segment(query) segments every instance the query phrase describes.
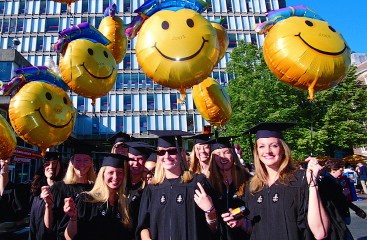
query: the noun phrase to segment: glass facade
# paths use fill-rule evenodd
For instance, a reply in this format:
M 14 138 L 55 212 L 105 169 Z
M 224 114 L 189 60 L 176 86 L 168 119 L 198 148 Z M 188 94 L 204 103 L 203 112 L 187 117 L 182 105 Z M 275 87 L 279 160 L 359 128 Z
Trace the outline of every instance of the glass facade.
M 92 101 L 79 96 L 72 92 L 69 94 L 78 113 L 74 133 L 78 137 L 100 135 L 108 135 L 120 131 L 144 137 L 148 130 L 169 129 L 177 129 L 195 132 L 201 132 L 204 125 L 208 124 L 200 115 L 194 105 L 191 90 L 187 89 L 187 95 L 185 103 L 179 103 L 180 94 L 176 90 L 163 87 L 155 83 L 142 72 L 136 59 L 135 50 L 136 38 L 128 42 L 128 48 L 124 59 L 118 66 L 118 75 L 115 86 L 109 94 L 96 100 L 95 107 L 91 105 Z M 105 0 L 82 0 L 71 4 L 71 14 L 67 14 L 67 5 L 50 0 L 0 0 L 0 48 L 16 48 L 28 61 L 37 66 L 44 65 L 47 57 L 51 57 L 58 64 L 59 57 L 52 49 L 52 44 L 58 40 L 58 32 L 73 25 L 86 21 L 98 28 L 103 16 L 104 9 L 115 1 Z M 237 46 L 237 42 L 241 39 L 261 46 L 264 36 L 256 34 L 254 30 L 255 24 L 265 20 L 265 13 L 270 10 L 285 7 L 285 0 L 206 0 L 210 6 L 203 16 L 210 20 L 223 18 L 229 38 L 229 49 L 210 76 L 216 79 L 225 86 L 231 78 L 225 71 L 231 50 Z M 142 4 L 145 0 L 122 0 L 117 5 L 118 16 L 122 18 L 125 23 L 130 23 L 135 14 L 131 13 Z M 16 37 L 22 44 L 13 47 L 12 41 Z M 0 69 L 0 78 L 8 78 L 3 75 Z

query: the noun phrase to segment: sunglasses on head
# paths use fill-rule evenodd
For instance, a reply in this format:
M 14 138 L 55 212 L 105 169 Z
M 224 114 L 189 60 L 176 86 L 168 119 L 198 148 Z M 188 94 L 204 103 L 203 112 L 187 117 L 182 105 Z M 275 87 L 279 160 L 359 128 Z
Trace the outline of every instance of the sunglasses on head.
M 169 155 L 176 155 L 178 151 L 177 150 L 176 148 L 171 148 L 173 149 L 162 150 L 158 150 L 157 153 L 158 156 L 164 156 L 166 153 L 167 151 Z

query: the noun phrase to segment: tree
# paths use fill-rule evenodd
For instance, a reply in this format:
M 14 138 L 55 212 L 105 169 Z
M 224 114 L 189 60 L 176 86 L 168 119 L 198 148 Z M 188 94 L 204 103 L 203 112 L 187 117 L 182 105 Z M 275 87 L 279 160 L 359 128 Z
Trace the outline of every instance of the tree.
M 230 96 L 233 112 L 231 119 L 225 127 L 227 136 L 237 135 L 249 128 L 261 122 L 274 122 L 279 121 L 298 122 L 297 127 L 288 131 L 285 137 L 292 150 L 295 159 L 303 159 L 307 155 L 331 154 L 338 149 L 347 149 L 367 142 L 367 138 L 363 135 L 366 129 L 363 123 L 366 122 L 367 100 L 366 102 L 367 93 L 356 80 L 355 68 L 351 68 L 346 79 L 334 88 L 317 93 L 313 102 L 307 101 L 307 93 L 291 87 L 276 79 L 267 66 L 263 58 L 262 51 L 252 44 L 241 41 L 231 54 L 231 59 L 227 65 L 227 72 L 233 75 L 233 79 L 229 83 L 227 90 Z M 247 137 L 237 140 L 244 150 L 250 148 Z M 252 152 L 248 151 L 244 158 L 249 159 Z

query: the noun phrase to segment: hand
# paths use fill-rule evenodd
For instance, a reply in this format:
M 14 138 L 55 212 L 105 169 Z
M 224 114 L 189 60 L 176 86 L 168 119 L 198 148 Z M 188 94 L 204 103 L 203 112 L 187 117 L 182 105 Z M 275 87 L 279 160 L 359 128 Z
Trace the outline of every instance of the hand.
M 246 222 L 245 218 L 241 218 L 237 220 L 233 217 L 231 213 L 227 212 L 228 213 L 224 213 L 220 216 L 222 217 L 224 222 L 231 228 L 236 228 L 240 227 L 244 228 L 244 227 L 246 223 L 245 220 Z
M 200 183 L 197 183 L 198 187 L 199 188 L 195 190 L 194 200 L 197 206 L 204 211 L 206 211 L 210 210 L 213 206 L 212 200 L 210 196 L 206 194 L 205 190 L 204 189 Z
M 8 173 L 9 170 L 7 169 L 9 168 L 8 165 L 8 160 L 0 159 L 0 173 Z
M 53 197 L 49 186 L 43 186 L 41 187 L 41 191 L 40 198 L 42 198 L 44 200 L 46 207 L 51 206 L 52 208 L 53 204 Z
M 309 157 L 304 161 L 308 162 L 306 173 L 307 181 L 309 186 L 316 186 L 317 184 L 318 177 L 320 172 L 323 168 L 320 164 L 319 166 L 318 160 L 314 157 Z
M 70 218 L 71 219 L 76 220 L 77 218 L 77 210 L 76 205 L 73 199 L 71 198 L 65 198 L 64 201 L 64 207 L 63 207 L 65 214 L 69 216 Z

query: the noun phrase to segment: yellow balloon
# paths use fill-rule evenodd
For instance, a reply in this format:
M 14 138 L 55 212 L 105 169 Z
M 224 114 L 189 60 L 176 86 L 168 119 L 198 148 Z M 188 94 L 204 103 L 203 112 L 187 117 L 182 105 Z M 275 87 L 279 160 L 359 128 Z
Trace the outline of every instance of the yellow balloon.
M 193 86 L 192 95 L 193 93 L 193 99 L 196 106 L 202 117 L 206 120 L 212 125 L 218 126 L 222 126 L 227 123 L 230 118 L 231 118 L 232 110 L 229 97 L 226 91 L 222 87 L 214 78 L 208 78 L 203 81 L 197 85 Z
M 0 114 L 0 158 L 3 157 L 10 157 L 15 149 L 17 141 L 16 142 L 16 137 L 13 130 L 4 117 Z
M 9 106 L 9 115 L 11 124 L 18 136 L 28 143 L 40 147 L 44 153 L 46 149 L 53 146 L 58 145 L 65 141 L 71 134 L 74 124 L 76 112 L 69 97 L 64 90 L 51 84 L 37 81 L 26 83 L 11 100 Z
M 115 83 L 117 75 L 117 69 L 115 60 L 113 56 L 106 46 L 98 42 L 93 42 L 86 39 L 77 39 L 70 42 L 67 46 L 65 53 L 60 58 L 59 66 L 62 78 L 71 90 L 82 96 L 93 99 L 93 103 L 96 98 L 106 95 L 113 87 Z
M 351 61 L 350 57 L 351 51 L 340 33 L 331 27 L 328 22 L 305 17 L 290 17 L 277 23 L 270 29 L 265 39 L 263 49 L 265 59 L 267 64 L 273 73 L 282 81 L 302 90 L 309 90 L 309 99 L 314 99 L 314 91 L 320 91 L 334 86 L 342 80 L 346 75 Z
M 107 45 L 107 47 L 111 52 L 115 59 L 117 64 L 121 62 L 125 56 L 127 44 L 127 39 L 124 30 L 123 21 L 120 17 L 116 16 L 112 17 L 110 16 L 106 16 L 108 17 L 103 18 L 100 24 L 98 29 L 107 39 L 111 41 L 111 43 Z
M 215 30 L 208 20 L 203 17 L 196 11 L 189 9 L 182 9 L 177 11 L 163 10 L 157 12 L 147 19 L 140 29 L 136 45 L 136 51 L 137 59 L 142 69 L 147 76 L 157 83 L 164 86 L 180 90 L 181 94 L 184 94 L 185 90 L 200 82 L 209 75 L 218 60 L 219 52 L 219 45 L 217 35 Z
M 211 21 L 212 26 L 216 29 L 217 34 L 220 48 L 218 60 L 216 64 L 215 64 L 216 66 L 219 62 L 224 56 L 228 47 L 229 43 L 228 35 L 227 34 L 226 30 L 220 23 L 212 22 Z

